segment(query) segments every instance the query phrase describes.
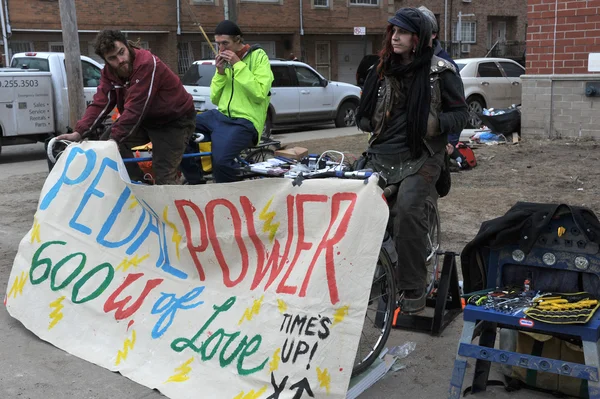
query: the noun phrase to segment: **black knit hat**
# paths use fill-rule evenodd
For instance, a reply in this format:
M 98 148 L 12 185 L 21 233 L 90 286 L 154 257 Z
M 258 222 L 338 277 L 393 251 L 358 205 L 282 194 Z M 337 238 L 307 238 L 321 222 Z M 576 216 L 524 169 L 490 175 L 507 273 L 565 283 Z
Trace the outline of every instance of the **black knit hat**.
M 229 20 L 223 20 L 223 21 L 219 23 L 215 29 L 215 35 L 223 35 L 238 36 L 236 35 L 242 36 L 242 33 L 240 29 L 237 24 Z

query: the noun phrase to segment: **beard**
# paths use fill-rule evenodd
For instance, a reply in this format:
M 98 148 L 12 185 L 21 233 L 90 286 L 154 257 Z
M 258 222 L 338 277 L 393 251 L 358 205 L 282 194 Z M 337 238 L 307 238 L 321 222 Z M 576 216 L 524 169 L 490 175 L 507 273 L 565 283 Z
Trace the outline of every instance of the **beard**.
M 133 67 L 131 59 L 130 61 L 121 64 L 115 71 L 118 76 L 122 78 L 128 78 L 131 74 Z

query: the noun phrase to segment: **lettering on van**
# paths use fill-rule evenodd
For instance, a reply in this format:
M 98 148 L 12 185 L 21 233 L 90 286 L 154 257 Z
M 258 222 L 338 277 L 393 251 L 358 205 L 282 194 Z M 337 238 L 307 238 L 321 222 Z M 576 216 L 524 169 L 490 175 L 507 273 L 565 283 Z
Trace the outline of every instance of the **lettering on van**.
M 0 80 L 0 88 L 8 88 L 29 87 L 38 87 L 39 83 L 38 79 L 4 79 Z

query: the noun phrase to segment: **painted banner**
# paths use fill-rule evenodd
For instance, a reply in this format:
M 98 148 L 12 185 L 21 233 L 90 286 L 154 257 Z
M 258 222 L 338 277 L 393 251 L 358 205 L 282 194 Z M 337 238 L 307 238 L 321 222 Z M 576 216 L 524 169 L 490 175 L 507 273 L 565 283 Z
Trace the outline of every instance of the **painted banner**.
M 338 179 L 310 180 L 296 186 L 291 179 L 278 178 L 196 186 L 146 186 L 130 184 L 122 179 L 124 167 L 114 142 L 89 142 L 69 146 L 49 175 L 42 190 L 31 230 L 21 241 L 9 281 L 5 303 L 9 313 L 39 337 L 72 354 L 123 375 L 150 388 L 156 388 L 170 398 L 341 398 L 345 397 L 389 210 L 373 177 L 368 182 Z

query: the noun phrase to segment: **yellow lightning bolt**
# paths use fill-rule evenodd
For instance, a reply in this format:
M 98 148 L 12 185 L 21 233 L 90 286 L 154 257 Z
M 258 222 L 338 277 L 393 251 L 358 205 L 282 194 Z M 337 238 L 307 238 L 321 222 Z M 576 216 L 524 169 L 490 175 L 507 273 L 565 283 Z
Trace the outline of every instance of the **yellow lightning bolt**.
M 267 203 L 260 213 L 259 215 L 259 219 L 265 222 L 263 228 L 263 232 L 270 232 L 269 237 L 271 242 L 273 241 L 278 228 L 280 224 L 279 222 L 273 224 L 272 221 L 276 215 L 275 211 L 267 212 L 273 200 L 273 196 Z
M 115 362 L 115 366 L 119 365 L 121 362 L 121 360 L 126 360 L 130 349 L 133 350 L 135 344 L 136 338 L 136 331 L 132 330 L 131 340 L 130 338 L 125 339 L 123 346 L 123 350 L 118 350 L 117 357 Z
M 22 272 L 20 276 L 16 276 L 12 286 L 10 290 L 7 295 L 8 298 L 10 298 L 12 294 L 14 298 L 16 298 L 18 294 L 22 294 L 23 289 L 28 279 L 27 277 L 27 273 L 26 272 Z
M 252 390 L 246 394 L 245 395 L 244 390 L 234 397 L 234 399 L 257 399 L 261 396 L 263 395 L 267 388 L 267 385 L 264 385 L 259 391 L 255 393 L 254 390 Z
M 31 235 L 31 241 L 29 242 L 34 243 L 32 242 L 37 241 L 39 243 L 41 242 L 40 235 L 40 226 L 35 217 L 34 218 L 34 222 Z
M 189 379 L 189 373 L 192 369 L 189 365 L 194 361 L 194 357 L 192 357 L 189 359 L 180 366 L 176 368 L 175 369 L 176 373 L 169 377 L 168 380 L 164 383 L 175 382 L 183 382 Z
M 129 199 L 131 200 L 131 204 L 129 206 L 129 210 L 130 210 L 136 207 L 139 203 L 134 195 L 131 195 Z
M 281 360 L 280 356 L 281 348 L 277 348 L 273 355 L 272 361 L 269 364 L 269 373 L 270 373 L 277 370 L 279 366 L 280 358 Z
M 246 318 L 248 321 L 252 320 L 252 319 L 254 315 L 258 315 L 260 311 L 260 309 L 264 295 L 259 299 L 255 300 L 252 306 L 252 307 L 246 309 L 241 319 L 239 320 L 238 325 L 242 325 L 241 324 Z
M 179 260 L 180 258 L 180 253 L 179 248 L 182 238 L 182 237 L 178 232 L 177 228 L 174 223 L 170 222 L 168 219 L 168 206 L 165 206 L 164 210 L 163 211 L 163 220 L 164 218 L 166 224 L 173 229 L 172 242 L 176 243 L 176 255 Z
M 284 313 L 287 309 L 287 305 L 286 304 L 283 300 L 279 299 L 277 300 L 278 304 L 278 311 L 279 309 L 280 313 Z
M 49 325 L 48 330 L 52 329 L 63 317 L 62 310 L 64 307 L 61 302 L 65 299 L 65 296 L 63 296 L 50 303 L 50 308 L 54 309 L 50 314 L 51 321 Z
M 126 271 L 130 268 L 128 267 L 133 267 L 137 268 L 141 263 L 151 255 L 147 254 L 145 255 L 140 258 L 139 259 L 137 254 L 130 260 L 129 261 L 128 257 L 125 257 L 121 263 L 117 266 L 116 270 L 123 270 L 123 272 L 128 272 Z
M 330 389 L 331 377 L 329 374 L 328 369 L 321 370 L 318 366 L 316 369 L 318 381 L 319 381 L 319 386 L 325 388 L 328 395 L 330 393 Z
M 336 310 L 334 314 L 334 319 L 332 325 L 333 326 L 343 321 L 346 315 L 347 316 L 348 315 L 349 307 L 350 306 L 346 305 Z

